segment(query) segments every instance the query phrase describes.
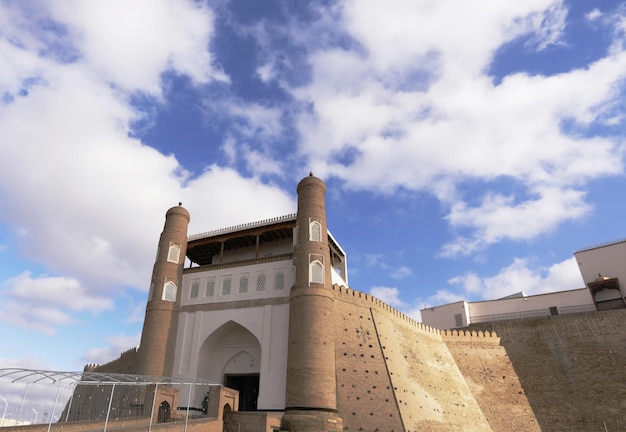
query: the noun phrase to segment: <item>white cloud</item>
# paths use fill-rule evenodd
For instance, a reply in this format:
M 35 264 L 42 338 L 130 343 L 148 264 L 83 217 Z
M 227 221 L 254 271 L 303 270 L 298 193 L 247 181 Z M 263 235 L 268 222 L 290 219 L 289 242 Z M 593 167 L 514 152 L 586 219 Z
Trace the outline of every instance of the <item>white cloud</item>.
M 528 295 L 582 288 L 586 285 L 581 279 L 575 258 L 573 257 L 546 268 L 532 266 L 532 260 L 517 258 L 510 265 L 501 269 L 499 273 L 493 276 L 481 277 L 472 272 L 452 278 L 447 282 L 460 289 L 458 295 L 467 300 L 472 299 L 489 300 L 501 298 L 521 291 Z
M 543 188 L 537 200 L 527 200 L 519 204 L 514 203 L 514 198 L 510 196 L 494 195 L 485 196 L 479 207 L 468 208 L 463 202 L 458 202 L 453 205 L 450 213 L 447 218 L 452 227 L 466 226 L 475 230 L 472 238 L 457 237 L 454 241 L 444 245 L 441 252 L 442 256 L 468 255 L 490 244 L 496 243 L 505 239 L 524 240 L 533 238 L 551 229 L 555 228 L 557 224 L 565 220 L 578 218 L 586 214 L 591 210 L 589 205 L 584 202 L 584 194 L 578 191 L 570 190 L 561 190 L 554 188 Z
M 19 253 L 43 265 L 55 277 L 22 275 L 14 279 L 12 286 L 31 284 L 42 297 L 48 295 L 39 288 L 48 283 L 64 295 L 78 294 L 75 303 L 48 298 L 50 303 L 8 301 L 2 313 L 3 320 L 50 333 L 73 320 L 67 312 L 77 308 L 97 312 L 128 287 L 147 290 L 151 265 L 166 209 L 182 201 L 191 213 L 190 233 L 271 217 L 295 210 L 292 196 L 274 187 L 266 186 L 257 178 L 245 178 L 232 169 L 211 166 L 193 179 L 173 156 L 163 154 L 130 136 L 132 122 L 146 115 L 130 103 L 129 94 L 137 92 L 161 93 L 161 75 L 167 71 L 184 74 L 199 83 L 222 77 L 211 68 L 208 48 L 213 30 L 212 13 L 205 6 L 192 2 L 164 0 L 152 3 L 140 14 L 142 3 L 106 2 L 88 6 L 80 2 L 50 3 L 60 30 L 46 32 L 33 29 L 41 11 L 29 17 L 23 9 L 0 9 L 0 21 L 12 23 L 0 39 L 0 55 L 3 60 L 0 72 L 0 88 L 6 95 L 0 106 L 3 168 L 0 172 L 0 194 L 5 203 L 0 220 L 14 234 Z M 71 40 L 77 57 L 68 60 L 51 54 L 53 43 L 67 43 Z M 119 13 L 120 7 L 128 8 L 128 14 Z M 99 306 L 88 301 L 102 300 Z
M 597 8 L 595 8 L 589 12 L 585 15 L 585 17 L 588 21 L 592 22 L 596 21 L 603 16 L 602 12 Z
M 112 302 L 106 299 L 94 297 L 85 290 L 76 279 L 65 277 L 58 277 L 43 275 L 34 279 L 29 272 L 25 272 L 19 276 L 9 280 L 10 292 L 15 298 L 23 301 L 41 303 L 50 306 L 63 306 L 73 310 L 87 310 L 93 313 L 98 313 L 112 307 Z
M 407 305 L 399 298 L 399 290 L 394 287 L 377 286 L 370 288 L 369 292 L 373 296 L 381 300 L 391 306 L 400 309 L 404 308 Z
M 168 69 L 188 76 L 196 82 L 203 83 L 213 79 L 227 80 L 226 76 L 213 68 L 211 56 L 207 49 L 213 30 L 213 13 L 205 4 L 184 0 L 115 0 L 90 4 L 78 0 L 62 2 L 49 2 L 48 6 L 53 17 L 66 26 L 68 37 L 92 70 L 105 80 L 130 91 L 142 90 L 155 94 L 161 94 L 160 75 Z
M 548 76 L 519 73 L 506 76 L 498 84 L 487 72 L 499 49 L 517 37 L 526 37 L 535 52 L 561 42 L 567 11 L 562 1 L 541 1 L 460 5 L 454 1 L 422 2 L 396 0 L 391 2 L 346 1 L 339 23 L 354 41 L 353 45 L 318 49 L 310 54 L 311 82 L 291 92 L 304 105 L 297 122 L 303 141 L 300 151 L 319 175 L 339 177 L 347 186 L 393 193 L 400 188 L 432 192 L 450 211 L 447 220 L 455 227 L 464 227 L 467 232 L 462 232 L 442 249 L 445 256 L 477 250 L 506 239 L 528 239 L 549 231 L 565 221 L 582 218 L 593 208 L 584 198 L 588 180 L 623 173 L 624 149 L 618 137 L 585 135 L 587 126 L 620 122 L 621 117 L 613 115 L 616 102 L 622 99 L 626 74 L 626 52 L 615 47 L 609 55 L 583 68 Z M 501 184 L 511 184 L 516 193 L 502 193 Z
M 74 278 L 42 275 L 34 279 L 29 272 L 25 272 L 20 275 L 5 282 L 6 288 L 3 294 L 4 300 L 0 308 L 0 319 L 10 324 L 33 329 L 49 334 L 55 334 L 57 326 L 69 324 L 74 321 L 67 311 L 88 311 L 93 314 L 97 314 L 112 307 L 114 303 L 103 294 L 99 296 L 89 292 Z
M 35 370 L 46 370 L 46 365 L 41 360 L 37 358 L 29 357 L 14 359 L 0 358 L 0 368 L 19 368 Z M 15 400 L 21 401 L 21 397 Z
M 102 364 L 119 358 L 122 353 L 130 349 L 139 345 L 141 335 L 139 334 L 133 336 L 121 335 L 115 335 L 107 337 L 106 341 L 109 345 L 104 348 L 96 348 L 88 350 L 81 355 L 81 359 L 87 363 Z
M 390 276 L 395 279 L 402 279 L 407 277 L 411 275 L 412 273 L 411 269 L 405 266 L 400 266 L 392 272 Z

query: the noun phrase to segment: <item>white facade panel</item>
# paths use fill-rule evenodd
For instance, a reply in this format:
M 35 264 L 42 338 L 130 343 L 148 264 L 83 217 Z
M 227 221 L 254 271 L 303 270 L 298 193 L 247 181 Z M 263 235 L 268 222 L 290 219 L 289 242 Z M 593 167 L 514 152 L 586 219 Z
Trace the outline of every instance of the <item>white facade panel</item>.
M 620 279 L 620 285 L 626 282 L 626 241 L 622 241 L 599 247 L 578 251 L 574 254 L 576 259 L 585 284 L 592 282 L 600 275 L 605 277 L 616 278 Z
M 180 314 L 174 371 L 175 376 L 189 378 L 204 378 L 223 385 L 225 374 L 259 374 L 259 394 L 257 402 L 257 409 L 262 410 L 284 409 L 286 381 L 287 359 L 289 304 L 190 312 L 185 312 Z M 205 393 L 192 395 L 192 406 L 199 406 Z
M 422 309 L 421 314 L 422 322 L 432 327 L 440 329 L 450 329 L 468 326 L 469 320 L 467 301 L 459 301 L 457 302 L 435 307 Z
M 288 297 L 294 282 L 294 272 L 292 260 L 283 260 L 237 267 L 224 268 L 199 272 L 184 273 L 183 280 L 181 306 L 195 305 L 233 301 L 280 297 Z M 192 297 L 194 283 L 199 283 L 199 294 L 196 298 Z M 242 278 L 247 278 L 247 285 L 242 283 Z M 207 287 L 211 287 L 212 283 L 212 292 L 207 292 Z M 242 289 L 246 285 L 247 289 Z

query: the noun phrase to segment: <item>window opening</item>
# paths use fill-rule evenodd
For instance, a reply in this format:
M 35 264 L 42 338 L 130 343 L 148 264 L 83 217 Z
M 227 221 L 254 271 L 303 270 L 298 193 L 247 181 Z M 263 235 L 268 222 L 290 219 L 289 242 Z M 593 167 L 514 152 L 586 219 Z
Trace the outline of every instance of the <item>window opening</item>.
M 265 291 L 266 279 L 265 273 L 260 273 L 257 275 L 256 290 L 259 291 Z
M 197 298 L 198 298 L 199 290 L 200 283 L 199 280 L 196 280 L 192 282 L 190 293 L 190 298 L 194 299 Z
M 275 289 L 278 290 L 283 290 L 285 287 L 285 275 L 283 271 L 277 271 L 275 275 Z
M 175 244 L 171 244 L 168 251 L 168 255 L 167 260 L 168 262 L 179 263 L 180 255 L 180 246 L 179 246 Z
M 462 319 L 462 315 L 460 314 L 456 314 L 454 315 L 455 321 L 455 327 L 462 327 L 463 325 Z
M 321 241 L 321 224 L 317 221 L 314 221 L 310 222 L 310 241 Z
M 248 276 L 247 274 L 241 276 L 239 282 L 239 293 L 242 294 L 246 294 L 248 291 Z
M 310 265 L 310 282 L 313 283 L 324 283 L 324 268 L 323 264 L 319 261 L 315 260 Z
M 214 295 L 215 283 L 215 278 L 211 278 L 207 281 L 205 293 L 205 297 L 211 297 Z
M 166 282 L 164 286 L 162 299 L 166 301 L 175 301 L 176 299 L 176 292 L 177 288 L 175 284 L 173 282 L 169 281 L 167 282 Z
M 230 274 L 229 276 L 225 276 L 222 283 L 222 295 L 230 295 L 231 291 L 232 280 Z

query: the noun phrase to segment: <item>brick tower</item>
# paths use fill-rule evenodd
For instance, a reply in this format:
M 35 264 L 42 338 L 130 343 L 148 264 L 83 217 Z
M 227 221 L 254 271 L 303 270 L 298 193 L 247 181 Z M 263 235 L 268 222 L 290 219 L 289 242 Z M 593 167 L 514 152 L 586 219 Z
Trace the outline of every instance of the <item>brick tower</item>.
M 290 299 L 286 402 L 282 426 L 291 432 L 308 431 L 343 431 L 342 422 L 337 411 L 334 336 L 334 298 L 331 289 L 331 265 L 326 222 L 325 199 L 326 188 L 324 182 L 311 174 L 298 184 L 297 240 L 294 249 L 296 273 L 294 285 L 291 290 Z
M 138 351 L 136 373 L 144 375 L 167 376 L 172 376 L 176 333 L 180 303 L 180 293 L 187 243 L 187 229 L 190 218 L 189 212 L 180 205 L 169 209 L 166 214 L 165 224 L 159 240 L 157 255 L 153 270 L 149 295 L 140 345 Z

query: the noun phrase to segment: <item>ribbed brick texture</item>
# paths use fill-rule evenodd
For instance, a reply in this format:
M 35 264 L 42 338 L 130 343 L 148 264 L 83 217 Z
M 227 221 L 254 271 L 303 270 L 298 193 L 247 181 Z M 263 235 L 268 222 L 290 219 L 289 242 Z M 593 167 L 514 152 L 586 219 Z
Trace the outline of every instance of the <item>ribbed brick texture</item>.
M 543 318 L 495 322 L 474 327 L 496 331 L 529 402 L 541 430 L 547 432 L 626 431 L 626 309 L 556 316 Z
M 297 241 L 294 247 L 294 254 L 296 265 L 295 283 L 291 290 L 286 395 L 286 412 L 283 427 L 293 432 L 306 431 L 341 431 L 341 419 L 337 418 L 336 387 L 334 318 L 333 297 L 331 283 L 331 265 L 326 222 L 325 203 L 325 185 L 321 180 L 311 175 L 303 179 L 298 185 Z M 324 283 L 311 282 L 309 273 L 310 265 L 312 261 L 320 261 L 324 266 Z M 321 239 L 312 239 L 309 230 L 312 221 L 321 224 Z
M 178 314 L 182 289 L 182 278 L 187 242 L 187 229 L 190 218 L 188 211 L 179 205 L 168 210 L 164 227 L 159 242 L 157 257 L 153 269 L 151 284 L 152 288 L 152 294 L 147 303 L 146 312 L 140 345 L 137 354 L 136 373 L 144 375 L 167 376 L 172 375 L 175 352 L 175 341 L 177 330 Z M 176 301 L 167 301 L 162 299 L 164 284 L 169 281 L 175 283 L 177 287 Z M 170 245 L 178 245 L 180 249 L 179 263 L 168 262 L 168 256 Z

